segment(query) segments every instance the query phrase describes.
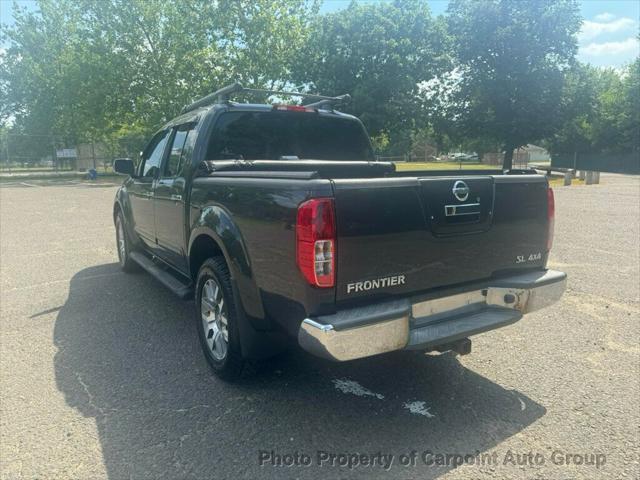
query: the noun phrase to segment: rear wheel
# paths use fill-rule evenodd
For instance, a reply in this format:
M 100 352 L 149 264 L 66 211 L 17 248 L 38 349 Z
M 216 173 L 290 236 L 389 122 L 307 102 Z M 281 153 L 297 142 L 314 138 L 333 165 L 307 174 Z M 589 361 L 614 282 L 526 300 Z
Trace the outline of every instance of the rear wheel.
M 196 286 L 196 319 L 201 346 L 206 359 L 213 370 L 218 376 L 224 379 L 231 380 L 241 377 L 247 368 L 248 364 L 242 357 L 237 324 L 237 318 L 228 268 L 222 257 L 214 257 L 205 261 L 199 271 Z
M 132 272 L 139 271 L 139 266 L 130 258 L 131 244 L 127 235 L 126 232 L 123 216 L 121 211 L 117 212 L 115 222 L 117 247 L 120 266 L 124 272 Z

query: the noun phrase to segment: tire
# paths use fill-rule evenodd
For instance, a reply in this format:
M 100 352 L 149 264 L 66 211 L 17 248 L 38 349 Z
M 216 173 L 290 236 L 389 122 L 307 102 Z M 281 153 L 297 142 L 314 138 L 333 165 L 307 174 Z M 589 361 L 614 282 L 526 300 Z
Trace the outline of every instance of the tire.
M 229 271 L 224 258 L 218 256 L 206 260 L 200 268 L 196 283 L 196 323 L 201 346 L 206 359 L 215 374 L 225 380 L 233 381 L 249 373 L 249 363 L 242 357 L 238 327 L 238 318 L 235 306 Z
M 124 220 L 122 212 L 118 211 L 115 218 L 116 240 L 116 245 L 118 253 L 119 263 L 122 270 L 129 273 L 141 271 L 139 265 L 130 258 L 130 253 L 132 250 L 132 244 L 127 234 Z

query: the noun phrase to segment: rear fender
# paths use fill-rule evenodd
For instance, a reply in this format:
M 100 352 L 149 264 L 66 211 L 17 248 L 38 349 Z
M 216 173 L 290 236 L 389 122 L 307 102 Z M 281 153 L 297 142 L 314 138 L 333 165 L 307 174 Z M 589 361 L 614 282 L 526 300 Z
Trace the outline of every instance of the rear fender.
M 222 252 L 229 268 L 233 280 L 237 287 L 239 294 L 238 296 L 244 311 L 249 318 L 252 325 L 257 329 L 271 329 L 270 323 L 266 318 L 259 292 L 252 269 L 248 251 L 240 230 L 226 210 L 218 206 L 205 206 L 201 211 L 192 228 L 189 243 L 189 256 L 191 257 L 193 246 L 197 238 L 203 235 L 209 236 L 218 246 Z M 190 272 L 193 278 L 198 272 Z

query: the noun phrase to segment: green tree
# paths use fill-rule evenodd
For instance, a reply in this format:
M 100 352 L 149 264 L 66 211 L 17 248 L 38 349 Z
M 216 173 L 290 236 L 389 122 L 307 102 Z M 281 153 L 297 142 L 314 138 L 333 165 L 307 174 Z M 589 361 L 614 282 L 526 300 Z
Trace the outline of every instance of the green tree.
M 555 153 L 584 153 L 588 152 L 607 153 L 627 153 L 640 150 L 640 71 L 640 60 L 637 59 L 622 72 L 610 68 L 606 69 L 581 64 L 577 64 L 567 75 L 562 96 L 561 111 L 562 126 L 547 141 L 548 148 Z
M 623 81 L 623 96 L 624 100 L 622 106 L 623 118 L 621 122 L 621 127 L 624 132 L 623 143 L 629 150 L 635 152 L 637 156 L 640 152 L 640 57 L 637 57 L 635 61 L 628 67 L 628 72 Z
M 559 115 L 562 121 L 562 126 L 556 130 L 550 138 L 543 143 L 553 153 L 573 153 L 588 152 L 593 149 L 593 124 L 598 108 L 598 80 L 602 74 L 598 68 L 585 64 L 577 63 L 565 76 Z
M 446 106 L 440 110 L 448 112 L 449 130 L 455 130 L 457 137 L 483 138 L 501 145 L 505 152 L 504 168 L 511 169 L 513 149 L 549 136 L 558 126 L 558 116 L 565 70 L 572 63 L 577 49 L 576 36 L 581 24 L 577 2 L 573 0 L 452 0 L 448 7 L 447 23 L 449 34 L 453 37 L 456 67 L 447 80 L 453 84 Z
M 416 98 L 419 82 L 429 79 L 448 65 L 447 47 L 443 24 L 432 18 L 426 0 L 397 1 L 361 4 L 353 2 L 345 10 L 320 16 L 314 24 L 308 43 L 300 52 L 292 69 L 295 81 L 306 86 L 311 91 L 333 95 L 348 93 L 353 97 L 351 103 L 340 108 L 359 117 L 375 138 L 381 135 L 388 139 L 385 153 L 402 154 L 409 150 L 412 130 L 417 126 L 424 126 L 423 112 Z
M 103 139 L 112 144 L 122 136 L 130 140 L 146 136 L 168 119 L 176 115 L 185 104 L 233 80 L 239 80 L 250 86 L 270 86 L 288 80 L 290 58 L 306 39 L 310 19 L 317 10 L 317 4 L 299 0 L 172 0 L 39 0 L 36 12 L 15 8 L 15 26 L 2 28 L 2 39 L 9 45 L 0 65 L 0 94 L 4 104 L 0 114 L 4 120 L 12 119 L 15 130 L 28 133 L 54 133 L 69 143 L 92 139 Z
M 613 70 L 605 71 L 602 76 L 598 98 L 597 112 L 593 124 L 594 150 L 599 152 L 616 153 L 626 153 L 640 150 L 640 84 L 639 77 L 640 62 L 637 58 L 636 61 L 627 67 L 621 76 Z

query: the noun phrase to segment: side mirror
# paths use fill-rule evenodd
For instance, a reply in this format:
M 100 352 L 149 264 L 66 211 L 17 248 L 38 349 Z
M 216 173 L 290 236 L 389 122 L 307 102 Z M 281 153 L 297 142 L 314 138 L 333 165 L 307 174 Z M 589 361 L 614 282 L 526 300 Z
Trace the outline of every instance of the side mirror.
M 113 169 L 116 173 L 124 175 L 134 176 L 135 170 L 134 164 L 131 159 L 125 158 L 127 159 L 115 159 Z

